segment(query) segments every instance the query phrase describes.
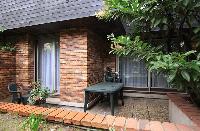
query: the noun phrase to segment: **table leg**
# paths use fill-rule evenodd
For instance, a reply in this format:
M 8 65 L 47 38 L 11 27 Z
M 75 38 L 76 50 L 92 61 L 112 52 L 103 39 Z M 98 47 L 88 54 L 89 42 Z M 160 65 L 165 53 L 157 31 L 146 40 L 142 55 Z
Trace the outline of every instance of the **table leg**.
M 114 115 L 114 94 L 112 93 L 110 93 L 110 99 L 111 111 L 111 115 Z
M 84 108 L 84 112 L 86 112 L 87 108 L 88 101 L 89 97 L 89 92 L 85 91 L 85 95 Z
M 124 106 L 124 102 L 123 95 L 123 90 L 121 88 L 120 93 L 120 98 L 122 102 L 122 106 Z

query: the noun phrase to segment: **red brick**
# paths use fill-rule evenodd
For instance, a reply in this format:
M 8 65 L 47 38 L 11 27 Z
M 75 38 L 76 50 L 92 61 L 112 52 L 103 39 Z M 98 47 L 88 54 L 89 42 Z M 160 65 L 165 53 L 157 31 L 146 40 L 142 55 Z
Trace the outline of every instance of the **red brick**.
M 81 125 L 89 127 L 91 127 L 91 121 L 94 119 L 95 115 L 90 113 L 88 113 L 81 121 Z
M 104 119 L 101 124 L 101 128 L 104 129 L 108 129 L 113 127 L 113 124 L 116 117 L 115 116 L 107 115 Z
M 9 83 L 14 82 L 15 80 L 16 74 L 15 76 L 16 72 L 16 63 L 15 52 L 5 51 L 0 50 L 0 78 L 0 100 L 4 99 L 5 98 L 9 97 L 10 93 L 9 93 L 7 88 Z
M 81 121 L 87 114 L 88 113 L 80 112 L 72 119 L 72 123 L 75 125 L 81 125 Z
M 125 117 L 116 117 L 114 123 L 114 127 L 116 131 L 119 131 L 124 130 L 125 126 L 125 119 L 126 121 Z
M 44 119 L 46 119 L 48 114 L 56 110 L 55 108 L 49 108 L 49 109 L 43 112 L 42 115 Z
M 47 110 L 49 109 L 47 108 L 43 108 L 42 106 L 40 109 L 35 111 L 34 114 L 37 115 L 42 115 L 44 111 L 45 112 Z
M 12 104 L 14 105 L 9 106 L 9 108 L 7 108 L 7 112 L 10 113 L 14 112 L 12 111 L 19 108 L 20 106 L 16 104 Z
M 55 121 L 53 120 L 55 120 L 55 116 L 62 112 L 64 109 L 59 109 L 59 108 L 55 110 L 47 115 L 47 120 Z
M 55 117 L 55 121 L 59 122 L 63 122 L 64 117 L 69 114 L 70 111 L 66 110 L 63 111 L 57 115 Z
M 163 126 L 162 128 L 161 122 L 157 121 L 151 121 L 149 122 L 151 131 L 164 131 Z
M 72 123 L 72 119 L 78 114 L 78 112 L 70 111 L 69 114 L 64 117 L 64 123 L 67 124 L 71 124 Z
M 125 127 L 126 131 L 137 131 L 138 129 L 138 121 L 137 120 L 132 118 L 128 118 L 126 121 L 126 126 Z
M 9 103 L 4 106 L 3 104 L 0 110 L 2 112 L 7 112 L 8 109 L 12 108 L 13 104 L 11 103 Z
M 27 111 L 28 113 L 33 114 L 41 114 L 41 111 L 40 110 L 44 108 L 42 107 L 36 107 L 34 108 L 30 109 L 32 110 Z
M 150 131 L 150 129 L 149 120 L 139 120 L 138 123 L 139 121 L 138 128 L 139 130 L 142 131 Z
M 162 126 L 165 131 L 178 131 L 178 130 L 175 125 L 175 124 L 167 122 L 163 122 L 165 123 L 162 123 Z
M 176 126 L 178 130 L 179 131 L 193 131 L 192 127 L 189 127 L 185 125 L 180 124 L 176 124 Z
M 13 110 L 13 113 L 18 114 L 19 114 L 19 111 L 25 109 L 23 108 L 27 108 L 23 105 L 20 105 L 19 107 Z
M 35 107 L 36 109 L 36 106 L 33 106 L 25 105 L 25 108 L 20 110 L 18 114 L 21 116 L 27 116 L 31 114 L 33 112 L 30 112 L 34 110 Z
M 105 117 L 104 115 L 96 115 L 94 119 L 93 119 L 91 123 L 92 125 L 92 127 L 99 128 L 101 128 L 102 125 L 101 124 Z
M 195 126 L 191 127 L 193 128 L 193 131 L 200 131 L 200 127 Z

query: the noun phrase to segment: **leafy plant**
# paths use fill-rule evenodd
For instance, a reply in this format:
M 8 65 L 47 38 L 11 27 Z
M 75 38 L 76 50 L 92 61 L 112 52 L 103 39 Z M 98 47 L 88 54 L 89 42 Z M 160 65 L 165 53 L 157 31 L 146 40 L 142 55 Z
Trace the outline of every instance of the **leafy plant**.
M 31 104 L 40 104 L 46 101 L 46 98 L 49 96 L 50 92 L 48 88 L 44 87 L 42 87 L 41 82 L 37 81 L 38 82 L 33 82 L 32 85 L 33 88 L 30 93 L 30 97 L 28 98 L 28 102 Z
M 128 0 L 104 0 L 105 6 L 101 11 L 97 13 L 97 17 L 101 19 L 112 20 L 120 20 L 128 27 L 130 31 L 126 31 L 127 35 L 119 36 L 116 37 L 112 34 L 107 37 L 113 43 L 111 47 L 112 49 L 111 53 L 116 54 L 120 56 L 130 56 L 137 57 L 144 60 L 151 71 L 153 70 L 164 73 L 167 77 L 171 87 L 176 87 L 177 89 L 185 91 L 190 93 L 192 99 L 200 104 L 200 53 L 192 50 L 198 50 L 200 47 L 200 11 L 200 1 L 196 0 Z M 160 33 L 160 35 L 165 41 L 161 46 L 157 46 L 153 43 L 151 41 L 152 32 Z M 163 46 L 167 47 L 167 50 L 163 50 L 162 46 Z M 176 40 L 171 38 L 176 35 Z M 142 36 L 143 40 L 139 37 Z
M 141 59 L 145 60 L 146 64 L 150 71 L 154 70 L 159 73 L 164 73 L 168 79 L 168 83 L 169 82 L 171 87 L 176 88 L 181 91 L 185 91 L 193 95 L 195 97 L 191 98 L 197 103 L 199 103 L 200 97 L 200 53 L 197 53 L 197 51 L 189 51 L 185 53 L 175 52 L 170 53 L 166 53 L 162 52 L 160 47 L 153 47 L 149 44 L 145 42 L 142 41 L 139 36 L 132 38 L 128 36 L 122 36 L 114 37 L 114 35 L 110 35 L 109 38 L 112 42 L 113 43 L 111 52 L 120 56 L 125 56 L 127 55 L 140 58 Z M 193 60 L 188 59 L 193 56 Z
M 16 50 L 15 46 L 11 43 L 10 42 L 6 42 L 0 41 L 0 50 L 5 51 L 11 51 L 12 52 Z M 4 32 L 5 28 L 4 28 L 0 26 L 0 33 Z
M 146 32 L 159 31 L 163 31 L 163 38 L 167 39 L 165 43 L 167 47 L 169 52 L 172 51 L 175 46 L 177 50 L 184 49 L 188 50 L 192 50 L 192 48 L 197 48 L 200 42 L 200 12 L 199 14 L 200 6 L 200 1 L 198 0 L 140 0 L 104 0 L 105 5 L 103 9 L 97 13 L 97 17 L 101 19 L 112 20 L 121 20 L 131 30 L 127 32 L 131 35 L 137 35 Z M 177 39 L 172 39 L 171 40 L 172 36 L 177 36 Z M 151 34 L 146 38 L 151 40 Z M 184 42 L 184 45 L 180 44 Z
M 45 121 L 43 120 L 41 115 L 37 116 L 38 115 L 31 114 L 22 124 L 22 128 L 23 130 L 38 131 L 42 125 L 43 125 Z
M 14 47 L 12 43 L 0 43 L 0 50 L 5 51 L 12 51 L 10 52 L 16 51 L 15 45 Z

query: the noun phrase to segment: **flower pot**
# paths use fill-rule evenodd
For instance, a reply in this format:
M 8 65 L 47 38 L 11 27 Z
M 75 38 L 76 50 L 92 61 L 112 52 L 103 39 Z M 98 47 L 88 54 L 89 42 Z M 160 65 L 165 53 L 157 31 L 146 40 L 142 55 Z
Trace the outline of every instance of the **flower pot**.
M 42 99 L 40 100 L 36 100 L 35 105 L 41 105 L 46 103 L 46 99 Z

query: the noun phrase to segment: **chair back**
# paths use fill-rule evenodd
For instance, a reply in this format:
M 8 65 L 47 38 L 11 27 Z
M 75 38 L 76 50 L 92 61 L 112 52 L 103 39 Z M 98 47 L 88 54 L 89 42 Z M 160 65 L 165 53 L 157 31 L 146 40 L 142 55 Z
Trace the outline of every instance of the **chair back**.
M 8 86 L 8 90 L 10 94 L 11 92 L 12 96 L 12 102 L 18 102 L 19 104 L 19 101 L 18 101 L 20 97 L 18 93 L 17 92 L 17 84 L 15 83 L 10 83 Z
M 16 83 L 11 83 L 8 85 L 8 89 L 10 93 L 14 91 L 17 91 L 17 87 Z

